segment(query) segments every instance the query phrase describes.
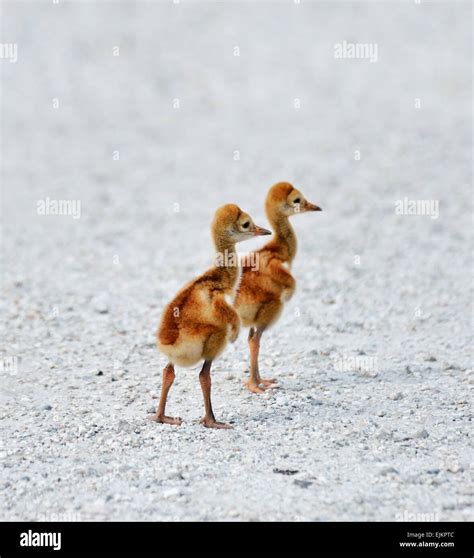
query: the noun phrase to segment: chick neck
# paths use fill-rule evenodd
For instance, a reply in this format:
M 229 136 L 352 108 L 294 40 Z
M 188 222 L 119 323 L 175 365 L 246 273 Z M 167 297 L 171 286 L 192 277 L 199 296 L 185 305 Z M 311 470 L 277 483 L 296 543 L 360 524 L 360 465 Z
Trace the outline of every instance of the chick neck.
M 239 275 L 239 265 L 237 253 L 235 247 L 235 242 L 228 239 L 217 234 L 214 237 L 214 242 L 216 250 L 215 259 L 216 264 L 215 268 L 219 274 L 219 283 L 222 289 L 226 291 L 232 291 L 236 285 Z
M 289 221 L 288 217 L 280 212 L 273 210 L 267 211 L 267 216 L 274 232 L 275 236 L 272 242 L 278 246 L 282 259 L 291 263 L 296 255 L 297 249 L 297 241 L 295 232 Z

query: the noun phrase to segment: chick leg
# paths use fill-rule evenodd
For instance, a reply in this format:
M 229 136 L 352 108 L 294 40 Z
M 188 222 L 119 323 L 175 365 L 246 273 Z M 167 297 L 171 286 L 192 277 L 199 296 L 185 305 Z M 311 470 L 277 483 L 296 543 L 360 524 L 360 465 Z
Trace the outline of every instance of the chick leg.
M 250 379 L 245 384 L 247 388 L 250 391 L 254 393 L 262 393 L 277 381 L 274 379 L 262 379 L 259 372 L 259 367 L 258 360 L 259 356 L 260 340 L 264 330 L 264 328 L 257 327 L 255 330 L 252 326 L 249 331 L 249 338 L 248 338 L 250 353 Z M 263 384 L 263 388 L 259 387 Z
M 211 399 L 211 377 L 210 373 L 212 362 L 212 360 L 205 360 L 199 376 L 199 378 L 204 399 L 205 411 L 205 417 L 199 422 L 209 428 L 217 428 L 224 429 L 233 428 L 230 425 L 216 421 L 212 408 Z
M 176 418 L 170 417 L 165 415 L 165 409 L 168 393 L 173 383 L 175 378 L 175 374 L 174 367 L 172 363 L 168 363 L 163 371 L 163 375 L 161 395 L 159 405 L 156 413 L 151 420 L 153 420 L 157 422 L 175 425 L 180 425 L 182 422 L 181 418 L 177 417 Z

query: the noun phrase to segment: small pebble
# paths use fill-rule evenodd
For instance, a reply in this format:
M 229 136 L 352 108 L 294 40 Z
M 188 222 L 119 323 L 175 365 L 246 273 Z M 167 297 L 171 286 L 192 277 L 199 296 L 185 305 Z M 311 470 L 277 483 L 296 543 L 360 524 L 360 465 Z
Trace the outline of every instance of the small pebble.
M 166 499 L 174 498 L 182 495 L 182 491 L 178 488 L 170 488 L 163 491 L 163 497 Z
M 94 311 L 100 314 L 105 314 L 109 312 L 109 306 L 108 299 L 102 296 L 98 296 L 93 299 L 91 304 Z
M 422 429 L 415 432 L 412 437 L 415 438 L 428 438 L 429 436 L 429 434 L 427 430 L 426 429 Z
M 289 476 L 297 474 L 300 471 L 296 470 L 286 469 L 282 469 L 274 468 L 273 471 L 275 473 L 284 475 Z
M 294 482 L 294 484 L 302 488 L 307 488 L 313 484 L 311 481 L 310 481 L 295 479 Z
M 390 465 L 383 465 L 378 468 L 377 473 L 382 476 L 386 476 L 392 474 L 398 474 L 398 470 L 392 466 Z

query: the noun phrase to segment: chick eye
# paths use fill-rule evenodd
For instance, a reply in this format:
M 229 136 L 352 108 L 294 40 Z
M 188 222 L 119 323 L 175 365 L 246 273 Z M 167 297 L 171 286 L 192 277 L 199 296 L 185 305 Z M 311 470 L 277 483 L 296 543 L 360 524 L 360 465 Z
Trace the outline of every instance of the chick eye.
M 295 204 L 299 204 L 301 200 L 299 199 L 301 198 L 296 198 L 294 201 Z
M 249 222 L 245 222 L 247 223 L 242 224 L 242 226 L 245 230 L 246 229 L 248 228 L 250 223 Z

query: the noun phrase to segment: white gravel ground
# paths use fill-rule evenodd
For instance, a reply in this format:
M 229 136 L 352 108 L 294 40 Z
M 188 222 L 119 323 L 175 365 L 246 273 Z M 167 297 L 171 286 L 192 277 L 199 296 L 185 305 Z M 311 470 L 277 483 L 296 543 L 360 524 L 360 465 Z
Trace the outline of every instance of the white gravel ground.
M 473 520 L 471 430 L 470 232 L 472 139 L 471 2 L 402 3 L 242 2 L 61 2 L 2 2 L 4 41 L 18 44 L 18 62 L 1 59 L 3 136 L 4 312 L 1 426 L 1 520 L 389 520 L 406 519 Z M 232 431 L 209 431 L 197 424 L 203 410 L 197 370 L 178 369 L 168 411 L 186 420 L 180 429 L 146 421 L 147 411 L 156 404 L 149 393 L 159 391 L 164 358 L 155 349 L 154 334 L 164 305 L 186 281 L 205 270 L 213 258 L 208 227 L 216 206 L 235 201 L 265 227 L 263 203 L 267 189 L 277 180 L 292 180 L 324 213 L 294 217 L 300 248 L 293 270 L 299 286 L 278 325 L 263 338 L 262 373 L 280 378 L 280 389 L 258 397 L 242 387 L 247 362 L 246 331 L 213 367 L 213 399 L 217 418 L 235 423 Z M 334 59 L 334 45 L 343 41 L 377 43 L 378 61 Z M 439 218 L 395 214 L 395 202 L 403 198 L 439 201 Z M 81 217 L 38 215 L 37 201 L 47 199 L 81 201 Z M 241 245 L 243 251 L 261 243 Z

